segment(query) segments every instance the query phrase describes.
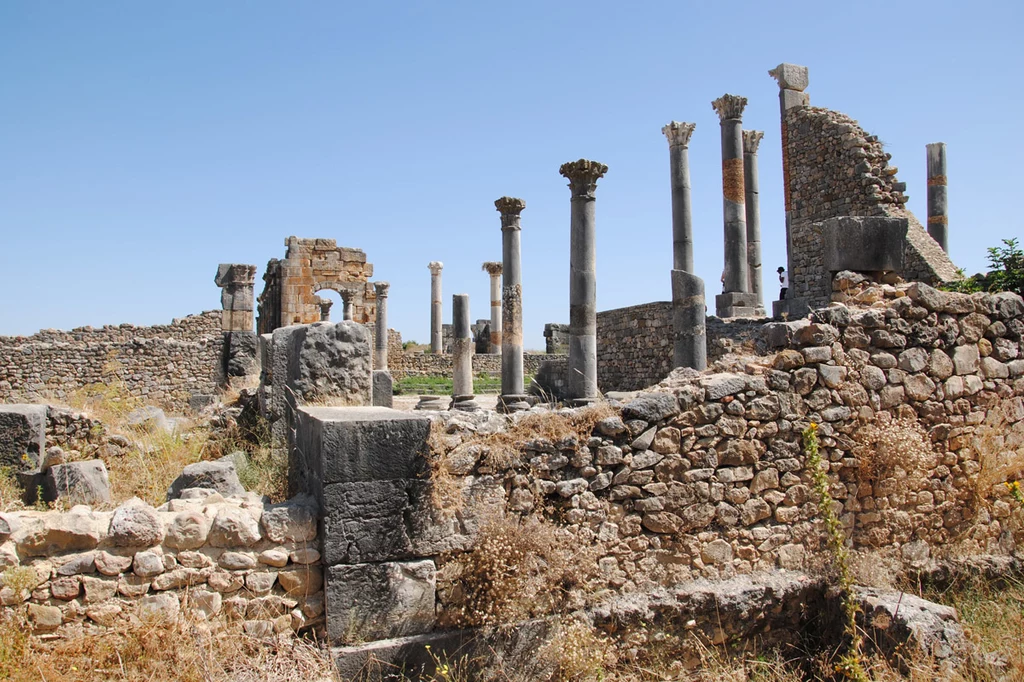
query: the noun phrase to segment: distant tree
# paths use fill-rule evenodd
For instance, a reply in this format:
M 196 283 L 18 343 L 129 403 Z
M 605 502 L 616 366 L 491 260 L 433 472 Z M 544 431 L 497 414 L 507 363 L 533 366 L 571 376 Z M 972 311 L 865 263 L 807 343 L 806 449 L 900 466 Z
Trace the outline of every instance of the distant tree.
M 942 288 L 946 290 L 970 293 L 980 291 L 986 291 L 992 293 L 1003 291 L 1010 291 L 1024 296 L 1024 251 L 1019 246 L 1016 238 L 1001 240 L 1004 246 L 988 248 L 988 257 L 990 269 L 987 273 L 978 273 L 960 280 L 948 283 Z

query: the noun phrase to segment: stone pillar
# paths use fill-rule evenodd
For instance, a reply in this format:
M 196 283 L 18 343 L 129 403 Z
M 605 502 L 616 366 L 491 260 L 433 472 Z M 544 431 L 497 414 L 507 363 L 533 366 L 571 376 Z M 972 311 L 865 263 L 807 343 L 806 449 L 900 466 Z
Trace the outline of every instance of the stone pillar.
M 431 274 L 431 304 L 430 327 L 430 348 L 432 353 L 438 354 L 442 353 L 442 285 L 441 274 L 443 267 L 443 262 L 433 261 L 427 264 Z
M 764 135 L 763 131 L 743 130 L 743 156 L 748 275 L 748 291 L 755 296 L 756 315 L 764 315 L 759 204 L 759 187 L 757 157 L 758 147 Z
M 791 240 L 790 228 L 792 219 L 792 197 L 790 191 L 790 166 L 789 159 L 787 113 L 789 109 L 809 106 L 809 97 L 804 91 L 809 83 L 807 67 L 792 64 L 782 63 L 767 73 L 778 81 L 780 92 L 779 96 L 780 104 L 781 135 L 785 212 L 785 225 L 787 256 L 786 268 L 791 282 L 790 290 L 785 301 L 774 301 L 773 306 L 773 317 L 780 318 L 786 314 L 792 319 L 806 315 L 810 309 L 805 299 L 795 297 L 792 285 L 796 274 L 793 267 L 793 247 Z
M 476 411 L 480 407 L 474 402 L 472 361 L 474 350 L 474 343 L 470 323 L 470 310 L 468 294 L 455 294 L 453 298 L 453 341 L 452 345 L 453 363 L 453 394 L 450 408 L 455 410 L 470 411 Z
M 503 271 L 502 262 L 483 262 L 482 269 L 490 275 L 490 309 L 489 354 L 497 354 L 501 352 L 502 342 L 502 291 L 501 276 Z
M 948 229 L 946 144 L 941 142 L 926 144 L 927 170 L 927 231 L 943 249 L 948 254 Z
M 352 300 L 353 296 L 351 292 L 343 291 L 340 294 L 343 304 L 343 321 L 353 321 L 353 310 Z
M 672 121 L 661 129 L 669 141 L 672 208 L 673 247 L 673 269 L 694 273 L 690 175 L 688 164 L 688 146 L 695 124 Z
M 254 286 L 256 266 L 243 264 L 220 264 L 215 279 L 215 284 L 222 289 L 221 299 L 222 305 L 222 328 L 225 350 L 222 369 L 225 378 L 248 376 L 259 372 L 259 365 L 257 357 L 257 341 L 253 323 L 254 301 Z
M 520 246 L 521 230 L 520 214 L 525 208 L 525 200 L 504 196 L 495 201 L 495 206 L 500 215 L 502 235 L 502 284 L 501 393 L 497 406 L 500 412 L 513 412 L 528 409 L 530 405 L 524 392 L 521 265 L 521 250 Z
M 333 300 L 321 297 L 317 297 L 317 304 L 320 309 L 320 322 L 330 321 L 330 311 L 333 305 Z
M 593 161 L 581 159 L 561 165 L 560 173 L 568 179 L 571 191 L 570 298 L 570 329 L 568 367 L 568 398 L 575 403 L 588 403 L 601 396 L 597 384 L 596 323 L 596 278 L 595 193 L 598 179 L 604 176 L 608 169 L 606 165 Z
M 747 252 L 742 135 L 742 114 L 747 102 L 745 97 L 726 94 L 711 103 L 720 118 L 721 132 L 724 233 L 724 252 L 723 293 L 716 297 L 716 313 L 720 318 L 754 315 L 754 297 L 748 293 L 749 283 L 747 260 Z
M 706 303 L 704 283 L 699 276 L 680 270 L 672 270 L 671 274 L 673 317 L 673 367 L 687 367 L 700 371 L 707 368 L 706 317 Z
M 376 293 L 377 303 L 375 325 L 375 344 L 373 368 L 379 370 L 388 370 L 388 337 L 387 314 L 387 301 L 390 285 L 387 281 L 377 281 L 372 283 Z

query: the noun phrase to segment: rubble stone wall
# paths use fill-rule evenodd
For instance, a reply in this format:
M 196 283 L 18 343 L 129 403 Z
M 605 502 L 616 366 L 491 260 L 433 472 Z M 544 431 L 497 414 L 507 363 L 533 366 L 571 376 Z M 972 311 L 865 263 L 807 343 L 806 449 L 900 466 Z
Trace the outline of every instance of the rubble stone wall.
M 0 402 L 29 402 L 42 399 L 64 401 L 76 390 L 91 384 L 121 382 L 129 394 L 175 409 L 184 409 L 192 393 L 215 393 L 223 380 L 224 337 L 221 328 L 221 311 L 209 311 L 174 320 L 171 324 L 146 327 L 127 324 L 99 328 L 85 327 L 69 331 L 43 330 L 29 337 L 0 337 Z
M 35 632 L 48 633 L 70 626 L 112 626 L 136 618 L 166 620 L 187 612 L 204 620 L 225 619 L 239 624 L 246 632 L 255 636 L 320 627 L 324 619 L 323 579 L 317 537 L 317 513 L 312 499 L 301 497 L 273 506 L 251 493 L 226 498 L 208 489 L 201 496 L 173 500 L 155 509 L 134 498 L 112 511 L 100 511 L 80 504 L 69 511 L 23 511 L 0 514 L 0 606 L 9 609 L 23 609 Z

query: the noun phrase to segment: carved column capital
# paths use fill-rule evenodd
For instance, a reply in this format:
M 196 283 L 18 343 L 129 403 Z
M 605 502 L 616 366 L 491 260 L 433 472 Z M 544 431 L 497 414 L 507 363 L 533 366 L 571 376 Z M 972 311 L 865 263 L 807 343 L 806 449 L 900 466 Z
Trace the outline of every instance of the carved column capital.
M 496 209 L 503 217 L 508 215 L 517 216 L 525 209 L 526 205 L 524 199 L 504 196 L 494 202 Z
M 743 140 L 743 151 L 747 154 L 756 154 L 764 134 L 764 131 L 748 130 L 742 130 Z
M 670 147 L 687 147 L 696 124 L 694 123 L 673 121 L 662 128 L 662 133 L 667 137 Z
M 579 197 L 592 198 L 596 190 L 597 180 L 604 176 L 608 169 L 607 165 L 591 160 L 580 159 L 576 161 L 562 164 L 559 170 L 560 174 L 567 178 L 574 198 Z
M 722 122 L 731 119 L 741 120 L 744 109 L 747 103 L 747 98 L 735 95 L 726 94 L 712 102 L 712 106 L 719 116 Z
M 388 296 L 390 286 L 389 282 L 383 281 L 376 281 L 372 283 L 375 290 L 377 298 L 380 299 L 387 298 Z
M 433 276 L 440 275 L 443 268 L 443 263 L 439 261 L 431 261 L 427 266 Z
M 501 275 L 503 271 L 503 267 L 502 262 L 484 262 L 482 265 L 482 270 L 486 271 L 492 277 Z

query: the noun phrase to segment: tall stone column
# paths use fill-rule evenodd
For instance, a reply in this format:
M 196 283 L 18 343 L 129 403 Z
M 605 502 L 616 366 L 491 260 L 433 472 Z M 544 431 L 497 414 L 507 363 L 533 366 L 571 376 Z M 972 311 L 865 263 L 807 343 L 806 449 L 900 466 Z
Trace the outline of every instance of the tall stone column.
M 502 342 L 502 289 L 501 278 L 503 267 L 501 262 L 483 262 L 482 269 L 490 275 L 490 311 L 489 354 L 497 354 L 501 352 Z
M 948 254 L 948 228 L 946 144 L 941 142 L 926 144 L 927 168 L 927 231 Z
M 570 324 L 567 398 L 577 403 L 589 402 L 600 396 L 597 383 L 596 314 L 596 250 L 595 193 L 598 179 L 604 176 L 608 169 L 607 165 L 582 159 L 561 165 L 559 173 L 568 179 L 571 192 L 570 287 Z
M 791 227 L 793 207 L 793 199 L 790 188 L 790 167 L 788 137 L 787 112 L 791 109 L 809 106 L 809 95 L 804 92 L 809 82 L 807 67 L 793 64 L 783 63 L 768 72 L 778 83 L 780 90 L 779 96 L 780 104 L 781 139 L 785 210 L 785 226 L 787 257 L 786 268 L 790 278 L 790 288 L 786 300 L 773 302 L 773 317 L 780 318 L 786 314 L 792 319 L 806 315 L 810 309 L 806 300 L 795 295 L 794 284 L 799 274 L 795 272 L 793 262 L 794 247 L 791 236 Z
M 748 277 L 748 291 L 755 296 L 756 315 L 764 315 L 759 202 L 759 187 L 757 154 L 760 143 L 764 135 L 763 131 L 745 130 L 741 132 L 743 137 L 743 155 Z
M 661 128 L 669 142 L 672 209 L 673 246 L 673 269 L 694 273 L 690 175 L 688 163 L 688 144 L 695 127 L 695 123 L 673 122 Z
M 226 379 L 258 373 L 257 340 L 253 327 L 255 265 L 239 264 L 220 264 L 215 279 L 215 284 L 222 289 L 222 330 L 226 349 L 225 360 L 222 370 Z
M 353 321 L 353 316 L 352 293 L 343 290 L 340 294 L 343 304 L 343 320 L 348 321 Z
M 692 217 L 690 195 L 690 179 L 688 163 L 688 146 L 695 124 L 673 121 L 661 129 L 669 141 L 672 207 L 673 267 L 671 274 L 673 317 L 673 367 L 688 367 L 703 371 L 706 367 L 706 311 L 704 281 L 694 273 L 693 256 Z
M 442 353 L 442 283 L 441 274 L 443 267 L 443 263 L 439 261 L 433 261 L 427 264 L 431 274 L 431 304 L 430 327 L 430 348 L 432 353 L 438 354 Z
M 526 207 L 525 201 L 519 198 L 504 196 L 495 201 L 495 206 L 500 215 L 502 235 L 502 265 L 501 392 L 497 406 L 500 412 L 513 412 L 528 409 L 530 405 L 524 391 L 521 264 L 521 213 Z
M 453 316 L 453 340 L 452 344 L 453 362 L 453 392 L 451 409 L 466 411 L 474 411 L 480 409 L 474 400 L 472 362 L 474 347 L 470 322 L 469 294 L 455 294 L 453 298 L 452 312 Z
M 373 368 L 377 370 L 388 370 L 388 337 L 387 314 L 387 302 L 390 285 L 387 281 L 377 281 L 372 283 L 376 293 L 377 303 L 375 325 L 375 342 Z
M 724 240 L 724 251 L 723 294 L 716 296 L 716 312 L 719 317 L 749 316 L 754 314 L 754 297 L 748 293 L 749 284 L 747 252 L 742 131 L 742 114 L 747 102 L 745 97 L 726 94 L 711 103 L 720 118 L 721 132 L 723 194 Z

